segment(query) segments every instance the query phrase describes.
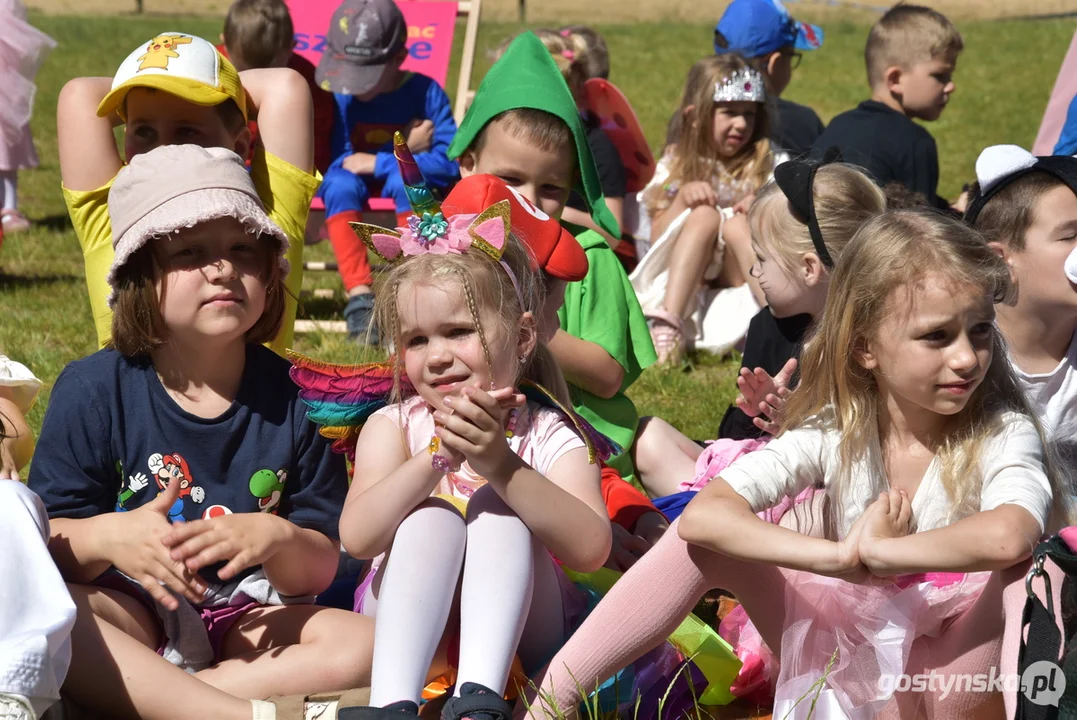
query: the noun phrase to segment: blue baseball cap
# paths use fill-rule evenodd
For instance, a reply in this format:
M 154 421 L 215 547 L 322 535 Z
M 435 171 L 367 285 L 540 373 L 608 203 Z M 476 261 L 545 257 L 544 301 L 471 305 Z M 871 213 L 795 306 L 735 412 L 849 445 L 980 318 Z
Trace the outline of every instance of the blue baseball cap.
M 820 27 L 796 21 L 791 16 L 779 0 L 733 0 L 715 27 L 716 34 L 720 33 L 727 43 L 723 46 L 717 36 L 715 40 L 715 54 L 737 52 L 748 58 L 754 58 L 774 52 L 784 47 L 793 46 L 798 50 L 814 50 L 820 47 L 823 41 L 823 32 Z

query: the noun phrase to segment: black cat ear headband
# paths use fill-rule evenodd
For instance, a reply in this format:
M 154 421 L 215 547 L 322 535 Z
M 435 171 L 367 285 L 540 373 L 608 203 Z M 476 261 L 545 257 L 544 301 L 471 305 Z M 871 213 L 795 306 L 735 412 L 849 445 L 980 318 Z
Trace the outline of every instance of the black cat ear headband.
M 774 171 L 775 181 L 797 214 L 806 219 L 813 245 L 820 259 L 826 268 L 834 269 L 834 263 L 825 245 L 817 220 L 814 206 L 813 185 L 815 175 L 819 168 L 825 165 L 842 161 L 841 151 L 836 147 L 830 147 L 824 152 L 822 162 L 799 159 L 791 160 L 778 165 Z
M 995 195 L 1014 181 L 1033 172 L 1045 172 L 1057 178 L 1077 194 L 1077 159 L 1069 156 L 1035 156 L 1017 145 L 997 145 L 985 149 L 980 155 L 976 163 L 976 169 L 979 191 L 971 198 L 963 219 L 972 226 L 983 208 Z

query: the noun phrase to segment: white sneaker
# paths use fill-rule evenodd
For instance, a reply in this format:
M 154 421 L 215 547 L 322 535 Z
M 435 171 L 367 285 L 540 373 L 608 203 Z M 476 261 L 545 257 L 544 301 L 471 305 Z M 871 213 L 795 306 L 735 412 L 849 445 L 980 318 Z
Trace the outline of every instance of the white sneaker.
M 37 720 L 37 716 L 27 698 L 20 695 L 0 693 L 0 720 Z

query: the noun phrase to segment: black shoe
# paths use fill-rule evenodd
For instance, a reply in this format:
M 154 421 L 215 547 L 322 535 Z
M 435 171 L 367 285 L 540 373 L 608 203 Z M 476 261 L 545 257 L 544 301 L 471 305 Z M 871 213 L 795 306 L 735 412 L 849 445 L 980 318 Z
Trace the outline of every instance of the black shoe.
M 466 682 L 461 687 L 461 696 L 451 698 L 444 707 L 441 713 L 441 720 L 511 720 L 513 706 L 497 692 L 477 683 Z
M 384 707 L 349 707 L 339 709 L 337 713 L 338 720 L 413 720 L 418 717 L 418 705 L 411 701 L 399 701 Z

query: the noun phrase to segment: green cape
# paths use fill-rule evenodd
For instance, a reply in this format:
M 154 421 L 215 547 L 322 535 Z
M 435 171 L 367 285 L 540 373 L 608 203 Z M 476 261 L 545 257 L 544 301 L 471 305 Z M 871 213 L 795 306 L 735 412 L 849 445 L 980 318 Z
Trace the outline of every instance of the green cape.
M 498 115 L 512 109 L 529 108 L 545 111 L 563 120 L 572 132 L 577 152 L 580 180 L 575 188 L 585 200 L 596 224 L 615 237 L 620 237 L 620 231 L 603 198 L 598 171 L 588 144 L 584 126 L 571 92 L 546 48 L 533 32 L 525 32 L 515 39 L 485 76 L 448 150 L 449 159 L 457 159 L 472 144 L 482 128 Z

